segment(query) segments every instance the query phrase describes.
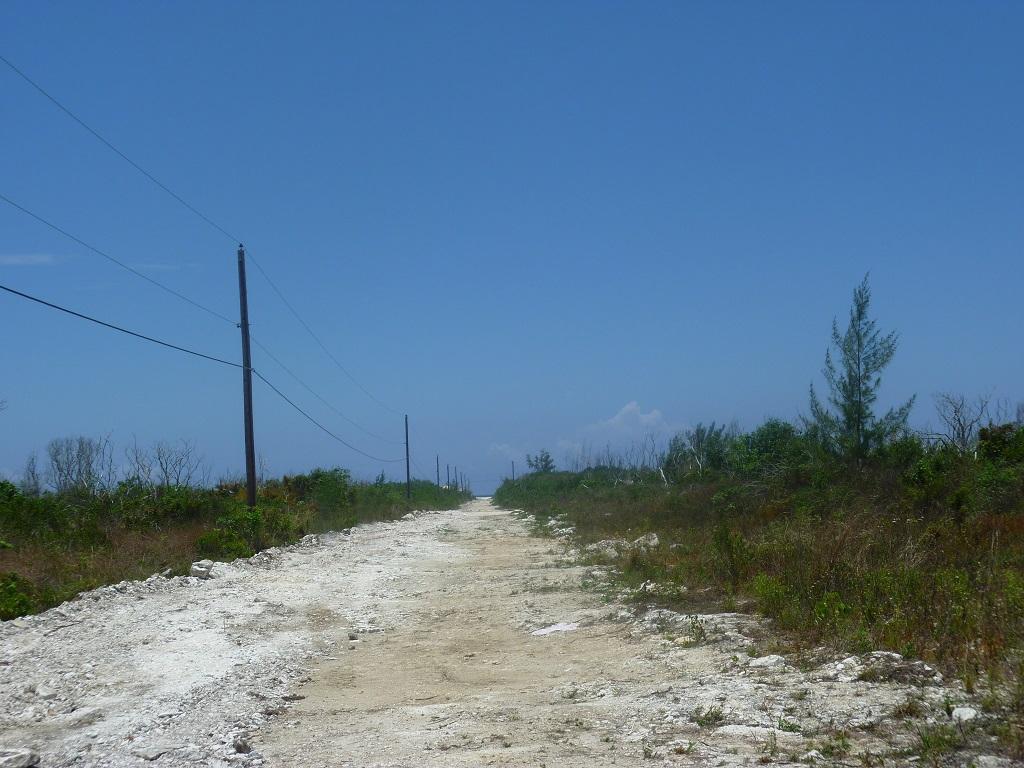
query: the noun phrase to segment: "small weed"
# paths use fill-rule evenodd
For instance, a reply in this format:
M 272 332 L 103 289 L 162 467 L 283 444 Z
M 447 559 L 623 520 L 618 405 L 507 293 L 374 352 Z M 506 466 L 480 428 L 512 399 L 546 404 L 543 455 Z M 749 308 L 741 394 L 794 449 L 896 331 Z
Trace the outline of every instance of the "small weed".
M 1007 721 L 999 723 L 994 723 L 989 730 L 1003 751 L 1016 760 L 1024 760 L 1024 723 L 1017 721 Z
M 690 718 L 692 722 L 703 728 L 713 728 L 721 724 L 725 719 L 723 711 L 720 707 L 715 706 L 704 709 L 700 708 L 695 709 L 691 714 Z
M 851 744 L 848 736 L 845 731 L 836 731 L 828 736 L 826 740 L 819 745 L 819 750 L 823 756 L 830 758 L 839 758 L 844 757 L 849 754 L 851 748 Z
M 927 761 L 932 765 L 938 765 L 942 756 L 955 751 L 963 744 L 963 738 L 958 729 L 951 725 L 941 724 L 920 728 L 917 733 L 918 739 L 915 750 L 922 759 Z
M 777 724 L 778 730 L 789 733 L 800 733 L 801 729 L 799 725 L 791 721 L 786 720 L 784 717 L 780 717 Z
M 774 758 L 778 753 L 778 746 L 777 737 L 775 732 L 773 729 L 763 744 L 760 745 L 760 751 L 764 757 Z
M 877 668 L 872 666 L 866 668 L 858 674 L 857 679 L 858 681 L 867 682 L 878 682 L 881 678 L 881 671 Z
M 885 764 L 885 758 L 881 755 L 876 754 L 868 750 L 865 750 L 857 755 L 861 765 L 865 768 L 882 768 Z
M 919 698 L 913 697 L 908 697 L 905 701 L 895 706 L 891 712 L 891 716 L 896 719 L 907 719 L 921 717 L 924 713 L 923 707 Z
M 705 619 L 697 615 L 690 615 L 686 617 L 689 628 L 689 633 L 694 643 L 699 644 L 704 642 L 708 639 L 707 623 Z

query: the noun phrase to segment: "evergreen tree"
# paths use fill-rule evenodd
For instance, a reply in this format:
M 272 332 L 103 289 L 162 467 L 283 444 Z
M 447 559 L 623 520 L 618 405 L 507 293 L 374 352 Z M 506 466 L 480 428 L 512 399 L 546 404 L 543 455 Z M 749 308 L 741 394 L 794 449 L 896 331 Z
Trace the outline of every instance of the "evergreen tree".
M 871 294 L 867 275 L 854 291 L 847 329 L 841 335 L 835 319 L 832 328 L 832 343 L 838 355 L 838 366 L 830 349 L 827 353 L 823 373 L 829 388 L 828 406 L 820 400 L 812 384 L 810 390 L 810 417 L 808 427 L 826 446 L 842 455 L 859 460 L 894 436 L 905 431 L 909 414 L 914 402 L 914 396 L 901 406 L 890 410 L 880 418 L 875 417 L 874 408 L 881 382 L 881 373 L 892 360 L 898 345 L 898 335 L 894 332 L 883 335 L 868 314 Z
M 529 468 L 538 473 L 549 473 L 555 470 L 555 464 L 549 452 L 542 449 L 535 457 L 528 454 L 526 458 Z

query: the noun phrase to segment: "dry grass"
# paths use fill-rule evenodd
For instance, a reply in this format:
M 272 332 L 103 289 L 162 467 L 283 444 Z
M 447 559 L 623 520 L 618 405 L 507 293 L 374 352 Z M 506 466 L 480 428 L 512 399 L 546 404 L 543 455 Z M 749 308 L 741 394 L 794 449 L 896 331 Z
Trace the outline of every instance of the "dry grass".
M 107 543 L 85 547 L 57 548 L 49 544 L 29 543 L 14 549 L 0 551 L 0 572 L 13 573 L 32 583 L 39 608 L 55 605 L 72 597 L 79 592 L 124 580 L 142 579 L 168 569 L 177 574 L 186 574 L 195 554 L 195 544 L 198 537 L 210 528 L 208 523 L 187 523 L 160 531 L 115 530 L 107 534 Z

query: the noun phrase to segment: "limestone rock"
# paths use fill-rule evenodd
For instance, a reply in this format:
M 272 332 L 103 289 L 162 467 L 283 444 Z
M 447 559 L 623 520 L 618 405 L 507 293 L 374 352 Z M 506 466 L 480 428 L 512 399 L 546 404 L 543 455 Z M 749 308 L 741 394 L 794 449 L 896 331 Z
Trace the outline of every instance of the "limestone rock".
M 27 749 L 0 749 L 0 768 L 31 768 L 40 764 L 40 756 L 36 753 Z
M 607 539 L 586 546 L 583 551 L 587 554 L 608 559 L 619 557 L 629 546 L 628 542 L 622 539 Z
M 977 710 L 971 707 L 961 706 L 953 709 L 951 713 L 951 717 L 955 722 L 962 723 L 975 719 L 979 714 Z
M 632 547 L 636 549 L 652 549 L 659 546 L 659 539 L 656 533 L 651 532 L 637 539 L 632 543 Z
M 779 655 L 766 655 L 766 656 L 755 658 L 750 661 L 748 665 L 751 668 L 767 668 L 781 666 L 785 664 L 785 659 Z
M 780 743 L 786 742 L 794 744 L 803 742 L 803 737 L 799 734 L 776 730 L 772 728 L 737 724 L 728 724 L 715 729 L 715 735 L 742 739 L 756 742 L 765 742 L 773 738 Z
M 991 755 L 979 755 L 973 762 L 974 768 L 1010 768 L 1014 763 L 1008 758 Z

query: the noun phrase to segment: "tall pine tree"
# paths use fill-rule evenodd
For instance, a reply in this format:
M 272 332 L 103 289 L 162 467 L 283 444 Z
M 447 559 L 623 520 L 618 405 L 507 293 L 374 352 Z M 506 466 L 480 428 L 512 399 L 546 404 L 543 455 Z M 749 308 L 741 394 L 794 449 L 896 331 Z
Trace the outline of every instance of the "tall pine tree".
M 829 387 L 828 406 L 821 401 L 812 384 L 810 390 L 810 418 L 807 425 L 832 451 L 859 461 L 893 437 L 905 431 L 909 414 L 915 399 L 911 398 L 900 407 L 891 409 L 881 418 L 875 417 L 874 408 L 881 383 L 881 373 L 892 360 L 898 345 L 898 335 L 894 332 L 883 335 L 868 314 L 871 296 L 868 275 L 854 291 L 848 326 L 841 335 L 837 322 L 833 320 L 832 343 L 838 357 L 838 366 L 831 350 L 827 351 L 823 374 Z

